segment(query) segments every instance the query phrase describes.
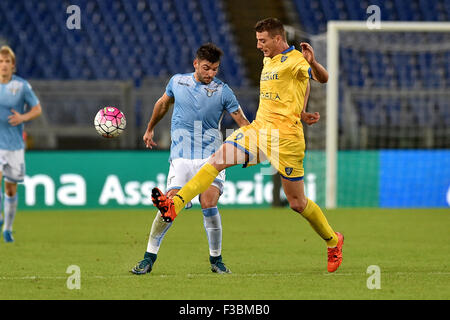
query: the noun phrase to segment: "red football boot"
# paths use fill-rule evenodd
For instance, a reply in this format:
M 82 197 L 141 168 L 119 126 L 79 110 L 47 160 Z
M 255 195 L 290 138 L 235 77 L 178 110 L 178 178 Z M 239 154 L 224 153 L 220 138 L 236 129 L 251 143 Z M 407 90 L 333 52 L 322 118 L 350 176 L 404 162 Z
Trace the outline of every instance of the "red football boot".
M 328 267 L 327 265 L 328 272 L 332 272 L 336 271 L 341 264 L 342 262 L 342 248 L 344 241 L 344 237 L 341 233 L 337 232 L 336 231 L 337 238 L 338 236 L 338 241 L 337 246 L 332 248 L 328 248 Z
M 153 188 L 151 197 L 154 205 L 156 207 L 160 210 L 161 214 L 161 216 L 164 220 L 166 222 L 172 222 L 178 214 L 175 212 L 175 208 L 173 200 L 162 193 L 160 189 L 156 188 Z

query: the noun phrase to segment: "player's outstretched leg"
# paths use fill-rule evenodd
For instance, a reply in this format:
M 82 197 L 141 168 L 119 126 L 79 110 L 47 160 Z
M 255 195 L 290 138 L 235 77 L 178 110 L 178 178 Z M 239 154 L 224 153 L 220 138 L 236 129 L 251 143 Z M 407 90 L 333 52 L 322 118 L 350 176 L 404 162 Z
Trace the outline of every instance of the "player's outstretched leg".
M 167 217 L 173 220 L 182 209 L 196 196 L 206 191 L 216 178 L 221 170 L 225 169 L 234 165 L 243 163 L 248 160 L 248 155 L 243 151 L 228 143 L 224 143 L 211 157 L 210 161 L 202 166 L 200 170 L 186 183 L 172 199 L 165 197 L 156 187 L 152 191 L 152 200 L 155 206 L 160 210 L 163 217 Z
M 167 197 L 157 188 L 152 189 L 152 200 L 154 204 L 160 211 L 163 218 L 167 221 L 173 221 L 177 215 L 185 206 L 189 202 L 197 195 L 205 191 L 212 183 L 219 173 L 219 172 L 213 165 L 206 163 L 188 183 L 171 199 Z

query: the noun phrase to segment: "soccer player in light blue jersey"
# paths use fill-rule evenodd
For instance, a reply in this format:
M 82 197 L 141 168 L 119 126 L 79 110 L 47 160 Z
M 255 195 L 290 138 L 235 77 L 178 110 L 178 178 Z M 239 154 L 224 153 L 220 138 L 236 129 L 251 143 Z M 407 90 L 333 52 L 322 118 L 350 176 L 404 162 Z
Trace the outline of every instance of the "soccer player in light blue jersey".
M 233 92 L 228 85 L 215 77 L 218 72 L 222 51 L 213 44 L 209 43 L 198 48 L 193 64 L 195 72 L 186 74 L 176 74 L 170 80 L 163 95 L 155 104 L 152 115 L 143 138 L 147 148 L 152 149 L 156 144 L 153 140 L 155 127 L 168 111 L 171 105 L 174 104 L 171 126 L 171 138 L 170 167 L 167 182 L 167 196 L 172 197 L 190 180 L 223 142 L 220 130 L 220 125 L 224 112 L 228 112 L 237 124 L 241 127 L 249 124 Z M 221 218 L 217 206 L 225 178 L 225 171 L 222 171 L 210 187 L 198 197 L 202 208 L 204 225 L 209 245 L 211 270 L 217 273 L 231 273 L 223 262 L 221 254 L 222 242 L 222 229 Z M 158 251 L 164 236 L 173 222 L 165 222 L 158 211 L 153 222 L 147 248 L 144 258 L 130 271 L 135 274 L 144 274 L 150 272 L 156 260 Z
M 5 242 L 13 242 L 12 231 L 12 227 L 17 207 L 17 183 L 23 182 L 25 174 L 25 162 L 24 155 L 25 145 L 23 139 L 23 131 L 24 123 L 38 117 L 42 112 L 40 104 L 30 85 L 26 80 L 14 75 L 16 63 L 15 55 L 12 49 L 7 46 L 0 47 L 0 188 L 3 176 L 5 181 L 4 206 L 4 219 L 0 209 L 0 225 L 3 225 L 3 237 Z M 2 195 L 0 191 L 0 208 L 2 201 Z M 29 110 L 27 112 L 24 105 L 27 105 Z

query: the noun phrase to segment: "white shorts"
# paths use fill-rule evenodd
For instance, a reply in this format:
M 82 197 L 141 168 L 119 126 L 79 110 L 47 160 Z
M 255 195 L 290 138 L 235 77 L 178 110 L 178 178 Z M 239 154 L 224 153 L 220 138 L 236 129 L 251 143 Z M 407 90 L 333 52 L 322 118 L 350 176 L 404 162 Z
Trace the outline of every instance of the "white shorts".
M 170 167 L 167 179 L 167 192 L 173 189 L 181 189 L 200 169 L 210 158 L 202 159 L 188 159 L 178 158 L 170 161 Z M 222 170 L 211 185 L 218 188 L 221 195 L 223 191 L 223 185 L 225 181 L 225 170 Z
M 0 171 L 5 179 L 6 181 L 14 183 L 19 183 L 24 181 L 25 173 L 25 169 L 24 148 L 19 150 L 0 150 Z

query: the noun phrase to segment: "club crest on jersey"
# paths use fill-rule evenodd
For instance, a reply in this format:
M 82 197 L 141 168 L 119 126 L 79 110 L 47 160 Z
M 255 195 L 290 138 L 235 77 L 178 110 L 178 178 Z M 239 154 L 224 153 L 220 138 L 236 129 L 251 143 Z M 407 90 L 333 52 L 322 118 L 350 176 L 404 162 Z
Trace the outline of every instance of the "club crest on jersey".
M 236 141 L 242 139 L 244 136 L 244 134 L 240 132 L 241 133 L 238 133 L 234 139 L 234 141 Z
M 281 59 L 281 63 L 282 63 L 287 60 L 288 56 L 282 56 Z
M 209 96 L 210 98 L 213 94 L 213 93 L 217 91 L 217 89 L 215 89 L 203 88 L 206 90 L 208 98 Z
M 14 95 L 16 95 L 19 90 L 23 87 L 23 84 L 17 81 L 12 81 L 8 86 L 9 91 Z
M 291 174 L 293 170 L 293 168 L 291 167 L 287 167 L 286 166 L 285 171 L 288 176 L 291 175 Z

